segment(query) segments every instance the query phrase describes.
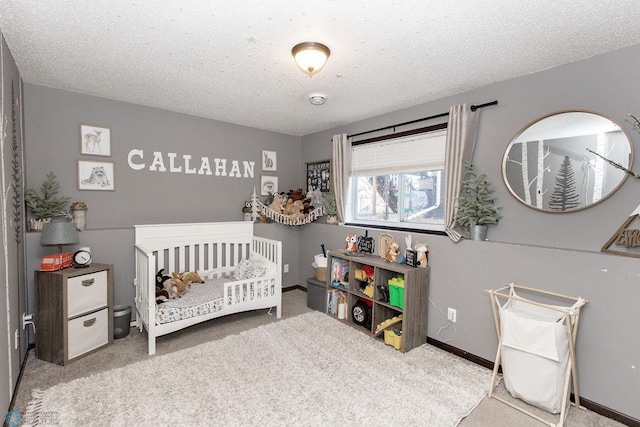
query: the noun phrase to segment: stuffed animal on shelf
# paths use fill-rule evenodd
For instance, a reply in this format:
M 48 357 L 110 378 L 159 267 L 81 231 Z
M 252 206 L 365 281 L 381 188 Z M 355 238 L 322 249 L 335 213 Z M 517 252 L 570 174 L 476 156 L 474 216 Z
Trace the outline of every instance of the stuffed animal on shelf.
M 428 263 L 428 248 L 426 244 L 422 243 L 417 243 L 414 248 L 417 253 L 417 266 L 422 268 L 426 268 Z
M 357 236 L 354 234 L 347 234 L 346 239 L 346 250 L 350 252 L 357 252 Z
M 272 202 L 269 206 L 270 209 L 276 212 L 281 213 L 283 209 L 284 205 L 286 201 L 286 197 L 283 194 L 277 193 L 273 195 L 273 200 Z
M 400 244 L 395 241 L 391 241 L 387 246 L 385 253 L 385 260 L 389 262 L 397 262 L 400 255 Z

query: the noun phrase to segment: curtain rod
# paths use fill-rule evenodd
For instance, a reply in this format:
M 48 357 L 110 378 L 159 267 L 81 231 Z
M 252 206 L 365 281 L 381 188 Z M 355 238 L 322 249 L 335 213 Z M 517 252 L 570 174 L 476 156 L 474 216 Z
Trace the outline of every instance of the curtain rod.
M 380 128 L 350 135 L 348 135 L 348 138 L 359 136 L 384 130 L 393 129 L 398 127 L 432 119 L 444 117 L 448 116 L 450 112 L 446 112 L 427 117 L 405 122 Z M 477 105 L 471 105 L 471 111 L 476 111 L 477 109 L 499 104 L 497 100 L 494 101 Z

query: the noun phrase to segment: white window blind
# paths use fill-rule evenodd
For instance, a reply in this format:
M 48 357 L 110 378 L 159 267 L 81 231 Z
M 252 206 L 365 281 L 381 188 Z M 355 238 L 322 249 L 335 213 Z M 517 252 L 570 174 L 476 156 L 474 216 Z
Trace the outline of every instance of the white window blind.
M 421 134 L 417 134 L 402 138 L 354 146 L 352 154 L 351 176 L 367 176 L 384 175 L 394 173 L 406 173 L 420 171 L 444 169 L 444 164 L 446 140 L 446 130 Z

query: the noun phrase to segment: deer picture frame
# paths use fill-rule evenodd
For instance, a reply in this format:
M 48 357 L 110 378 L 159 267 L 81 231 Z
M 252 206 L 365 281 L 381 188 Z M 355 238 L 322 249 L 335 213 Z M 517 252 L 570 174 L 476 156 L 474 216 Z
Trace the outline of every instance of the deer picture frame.
M 109 128 L 101 127 L 90 125 L 80 125 L 80 151 L 82 155 L 104 156 L 111 157 L 111 132 Z

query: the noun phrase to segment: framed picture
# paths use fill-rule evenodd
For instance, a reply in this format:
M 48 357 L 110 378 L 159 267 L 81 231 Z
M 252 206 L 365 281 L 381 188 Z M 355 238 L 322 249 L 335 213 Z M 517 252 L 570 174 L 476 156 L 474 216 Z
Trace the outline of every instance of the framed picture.
M 81 125 L 80 134 L 81 132 L 81 154 L 101 156 L 111 156 L 110 129 L 88 125 Z
M 262 171 L 277 171 L 277 153 L 274 151 L 262 151 Z
M 114 162 L 104 162 L 86 161 L 78 160 L 78 190 L 90 190 L 111 191 L 115 191 L 114 176 Z
M 319 189 L 323 192 L 330 192 L 330 172 L 331 164 L 329 159 L 325 161 L 315 162 L 306 164 L 306 170 L 307 190 L 308 192 Z
M 261 195 L 266 196 L 274 194 L 278 192 L 278 177 L 274 176 L 261 176 Z

